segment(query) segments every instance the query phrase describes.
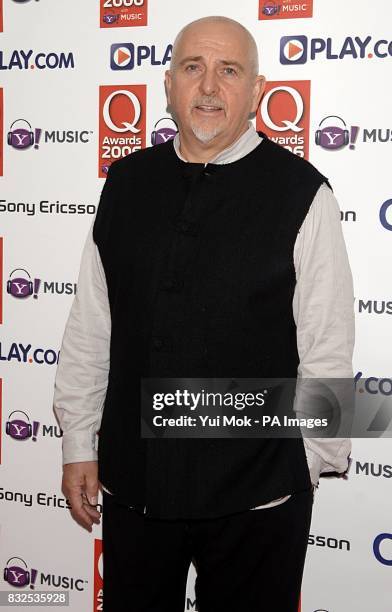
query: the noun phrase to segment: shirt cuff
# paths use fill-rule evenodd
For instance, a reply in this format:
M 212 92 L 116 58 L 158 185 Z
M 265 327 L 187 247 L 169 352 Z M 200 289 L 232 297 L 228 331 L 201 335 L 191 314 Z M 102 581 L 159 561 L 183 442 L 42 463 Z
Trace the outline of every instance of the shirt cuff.
M 333 439 L 328 444 L 328 439 L 319 439 L 306 438 L 304 442 L 306 457 L 309 469 L 312 484 L 317 486 L 320 476 L 328 475 L 337 476 L 347 473 L 349 465 L 349 459 L 351 451 L 351 440 L 347 438 L 343 439 Z M 329 457 L 327 462 L 321 455 L 322 451 Z M 320 453 L 310 447 L 313 443 L 316 449 L 320 447 Z
M 322 468 L 322 458 L 316 453 L 306 446 L 305 445 L 305 450 L 311 481 L 313 486 L 318 486 L 319 479 Z
M 63 435 L 62 445 L 63 465 L 70 463 L 90 461 L 98 461 L 98 454 L 95 448 L 95 435 L 93 440 L 89 432 L 73 432 L 68 434 Z

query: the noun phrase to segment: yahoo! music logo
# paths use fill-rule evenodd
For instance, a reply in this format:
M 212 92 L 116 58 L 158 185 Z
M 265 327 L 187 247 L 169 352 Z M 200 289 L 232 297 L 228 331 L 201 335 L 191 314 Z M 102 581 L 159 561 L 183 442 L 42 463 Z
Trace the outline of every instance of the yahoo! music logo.
M 23 559 L 19 557 L 11 557 L 7 562 L 3 572 L 4 579 L 8 584 L 14 587 L 21 588 L 30 585 L 30 589 L 34 589 L 38 573 L 37 569 L 28 569 L 27 565 Z M 38 582 L 39 585 L 64 589 L 75 590 L 80 592 L 84 591 L 86 585 L 89 581 L 85 579 L 40 572 Z M 17 559 L 20 563 L 9 564 Z
M 30 585 L 31 590 L 35 588 L 35 583 L 37 575 L 37 570 L 32 568 L 29 572 L 26 562 L 22 558 L 16 557 L 11 557 L 7 562 L 3 574 L 4 580 L 11 586 L 15 587 L 20 588 Z M 14 563 L 11 565 L 9 564 L 15 560 L 19 560 L 19 563 Z M 19 564 L 21 561 L 22 565 Z
M 104 28 L 117 27 L 143 26 L 147 26 L 147 8 L 148 0 L 100 0 L 100 27 Z
M 112 12 L 110 13 L 103 14 L 102 23 L 106 25 L 101 25 L 101 27 L 106 27 L 110 25 L 113 25 L 119 18 L 119 14 L 116 14 Z
M 38 149 L 38 145 L 42 130 L 38 128 L 33 131 L 31 124 L 26 119 L 16 119 L 11 125 L 7 137 L 7 141 L 8 145 L 18 150 L 21 150 L 29 148 L 34 145 L 34 149 Z M 19 122 L 23 122 L 25 126 L 19 126 L 13 129 L 14 125 Z
M 308 18 L 313 16 L 313 0 L 302 1 L 298 2 L 297 0 L 281 0 L 277 2 L 273 0 L 259 0 L 259 20 L 283 19 L 302 18 Z
M 26 150 L 34 145 L 34 149 L 38 149 L 41 141 L 41 136 L 43 136 L 42 141 L 47 144 L 65 144 L 69 143 L 84 144 L 90 142 L 90 137 L 93 132 L 92 130 L 43 130 L 40 128 L 33 129 L 30 123 L 26 119 L 20 118 L 14 121 L 11 125 L 7 137 L 7 141 L 8 145 L 17 150 Z M 19 125 L 14 128 L 14 125 L 21 122 L 25 123 L 23 126 Z
M 10 274 L 9 279 L 7 282 L 7 293 L 15 298 L 19 299 L 23 299 L 32 295 L 33 295 L 36 300 L 38 297 L 38 292 L 41 281 L 39 278 L 36 278 L 32 281 L 29 273 L 25 269 L 19 268 L 15 268 Z M 26 273 L 28 278 L 20 275 L 16 277 L 12 275 L 17 271 Z
M 272 17 L 279 14 L 280 12 L 281 6 L 275 2 L 273 1 L 267 1 L 269 2 L 264 2 L 261 6 L 261 16 L 258 18 L 262 19 L 266 17 Z
M 153 146 L 157 144 L 162 144 L 170 140 L 174 139 L 178 131 L 178 127 L 176 123 L 171 117 L 165 117 L 160 119 L 155 123 L 153 132 L 151 134 L 151 143 Z M 166 121 L 171 122 L 170 126 L 162 126 L 158 128 L 158 126 L 162 121 Z
M 15 268 L 10 274 L 6 286 L 7 295 L 8 294 L 17 299 L 25 299 L 31 296 L 38 300 L 38 294 L 42 285 L 42 292 L 45 294 L 60 295 L 72 295 L 76 294 L 77 287 L 76 283 L 60 281 L 42 280 L 39 278 L 32 278 L 27 270 L 23 268 Z
M 19 441 L 23 441 L 31 438 L 35 443 L 37 440 L 37 436 L 40 423 L 34 420 L 31 424 L 28 416 L 24 411 L 16 410 L 11 412 L 6 423 L 6 434 L 12 438 Z M 27 420 L 20 418 L 15 418 L 15 417 L 11 420 L 12 415 L 17 414 L 15 413 L 23 414 Z
M 315 144 L 327 150 L 340 150 L 348 145 L 351 150 L 355 150 L 355 144 L 359 131 L 359 126 L 351 126 L 350 131 L 348 128 L 346 123 L 340 116 L 331 115 L 326 117 L 320 122 L 315 135 Z M 324 125 L 326 121 L 328 121 L 328 125 Z M 336 123 L 340 123 L 340 125 L 336 125 Z

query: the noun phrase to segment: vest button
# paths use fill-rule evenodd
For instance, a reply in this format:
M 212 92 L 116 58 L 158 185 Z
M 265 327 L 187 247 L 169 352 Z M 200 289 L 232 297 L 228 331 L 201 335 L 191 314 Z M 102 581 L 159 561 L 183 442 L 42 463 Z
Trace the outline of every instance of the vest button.
M 184 234 L 193 235 L 197 235 L 198 231 L 198 227 L 197 223 L 183 219 L 180 218 L 174 221 L 174 227 L 176 231 Z
M 161 350 L 164 344 L 163 340 L 160 338 L 156 337 L 154 338 L 153 339 L 153 346 L 155 349 L 156 350 Z
M 189 230 L 190 224 L 187 222 L 183 221 L 178 224 L 178 226 L 179 230 L 185 233 Z
M 183 288 L 183 283 L 182 279 L 178 279 L 171 277 L 167 277 L 167 278 L 163 280 L 161 287 L 163 290 L 170 291 L 179 291 Z
M 153 336 L 151 340 L 150 346 L 152 351 L 158 351 L 173 352 L 173 340 L 171 336 Z

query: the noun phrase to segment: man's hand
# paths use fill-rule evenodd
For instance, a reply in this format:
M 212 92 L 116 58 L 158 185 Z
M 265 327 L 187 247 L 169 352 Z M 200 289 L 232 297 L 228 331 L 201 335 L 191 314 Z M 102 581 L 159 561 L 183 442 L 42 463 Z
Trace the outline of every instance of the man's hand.
M 63 465 L 63 471 L 62 490 L 64 494 L 69 501 L 71 506 L 71 515 L 81 526 L 91 532 L 93 523 L 100 524 L 100 513 L 95 507 L 98 500 L 98 461 L 89 461 L 84 462 L 71 463 Z

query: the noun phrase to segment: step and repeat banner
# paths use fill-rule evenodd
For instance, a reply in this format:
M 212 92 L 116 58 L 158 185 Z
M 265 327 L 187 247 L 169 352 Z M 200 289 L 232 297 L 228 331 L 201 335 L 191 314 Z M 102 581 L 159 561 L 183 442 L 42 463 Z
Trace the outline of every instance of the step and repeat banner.
M 81 252 L 97 206 L 108 168 L 113 160 L 175 137 L 176 126 L 167 113 L 163 82 L 176 33 L 187 22 L 206 15 L 224 15 L 240 21 L 252 32 L 259 46 L 261 70 L 269 82 L 254 123 L 277 142 L 310 161 L 329 178 L 341 207 L 341 220 L 354 277 L 356 324 L 355 373 L 361 380 L 356 392 L 388 397 L 392 392 L 390 360 L 392 299 L 390 272 L 392 236 L 391 130 L 392 10 L 390 0 L 317 0 L 304 2 L 255 0 L 199 0 L 195 3 L 176 0 L 4 0 L 0 1 L 0 412 L 0 590 L 29 593 L 69 591 L 72 612 L 102 611 L 102 547 L 100 526 L 94 526 L 90 535 L 71 520 L 68 503 L 61 491 L 61 432 L 52 409 L 53 383 L 64 327 L 77 285 Z M 302 612 L 390 612 L 392 608 L 392 465 L 390 439 L 354 440 L 348 480 L 323 480 L 317 489 L 302 592 Z M 184 611 L 196 610 L 193 586 L 195 573 L 191 565 Z

